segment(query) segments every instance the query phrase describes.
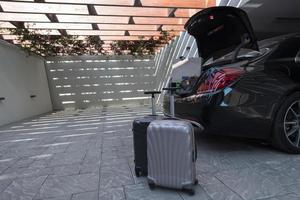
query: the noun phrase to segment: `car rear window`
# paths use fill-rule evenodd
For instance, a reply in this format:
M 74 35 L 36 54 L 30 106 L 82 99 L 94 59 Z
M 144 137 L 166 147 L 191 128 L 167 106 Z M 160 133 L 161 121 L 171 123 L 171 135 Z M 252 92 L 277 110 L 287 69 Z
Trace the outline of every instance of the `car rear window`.
M 248 49 L 241 49 L 238 55 L 237 60 L 238 61 L 243 61 L 241 60 L 256 58 L 265 54 L 269 50 L 266 48 L 264 48 L 259 51 L 256 51 Z M 233 52 L 226 54 L 226 55 L 214 60 L 215 59 L 211 58 L 204 63 L 203 66 L 206 66 L 218 63 L 224 63 L 226 64 L 231 63 L 232 58 L 233 54 Z

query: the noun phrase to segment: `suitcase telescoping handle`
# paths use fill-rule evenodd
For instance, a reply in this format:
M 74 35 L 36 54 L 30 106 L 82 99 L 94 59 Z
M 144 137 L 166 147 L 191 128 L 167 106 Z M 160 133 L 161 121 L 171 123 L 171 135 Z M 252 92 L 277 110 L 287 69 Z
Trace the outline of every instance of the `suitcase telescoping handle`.
M 162 92 L 158 91 L 145 91 L 144 94 L 149 95 L 147 94 L 151 94 L 151 98 L 152 110 L 152 115 L 156 115 L 155 99 L 155 94 L 159 94 Z
M 170 91 L 170 113 L 172 118 L 176 117 L 175 116 L 175 107 L 174 94 L 176 91 L 177 90 L 181 88 L 179 87 L 166 87 L 168 88 L 163 88 L 163 90 L 164 90 Z

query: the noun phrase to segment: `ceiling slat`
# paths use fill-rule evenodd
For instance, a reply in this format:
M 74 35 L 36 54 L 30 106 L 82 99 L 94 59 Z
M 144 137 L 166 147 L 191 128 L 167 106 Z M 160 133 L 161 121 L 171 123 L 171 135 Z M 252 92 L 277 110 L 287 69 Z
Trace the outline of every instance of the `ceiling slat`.
M 27 27 L 31 29 L 61 29 L 78 30 L 92 30 L 92 28 L 91 24 L 88 23 L 84 24 L 64 23 L 54 23 L 56 22 L 48 23 L 49 22 L 41 23 L 36 23 L 26 22 L 25 25 L 25 27 Z M 1 21 L 0 23 L 1 25 Z
M 217 0 L 2 0 L 0 3 L 0 29 L 24 28 L 28 28 L 41 34 L 60 35 L 76 35 L 78 40 L 85 40 L 88 35 L 98 36 L 105 41 L 130 40 L 146 40 L 152 37 L 158 38 L 162 31 L 167 31 L 171 34 L 177 35 L 184 30 L 184 25 L 189 18 L 200 10 L 209 6 L 215 6 Z M 16 36 L 6 34 L 10 33 L 6 31 L 0 31 L 1 37 L 6 40 L 16 40 Z
M 73 14 L 88 14 L 88 10 L 86 6 L 84 5 L 80 5 L 60 4 L 50 4 L 44 3 L 44 0 L 43 1 L 35 0 L 34 2 L 30 3 L 26 2 L 26 3 L 22 2 L 6 1 L 1 1 L 0 4 L 1 5 L 4 12 L 12 12 L 33 13 L 45 13 L 62 14 L 66 13 Z
M 90 15 L 92 15 L 97 16 L 97 12 L 94 6 L 92 5 L 87 5 L 88 11 Z M 99 28 L 96 23 L 92 23 L 91 25 L 92 25 L 93 30 L 99 30 Z
M 54 14 L 46 14 L 46 15 L 49 19 L 51 22 L 57 23 L 58 21 L 57 16 Z M 61 33 L 59 34 L 66 36 L 67 34 L 67 32 L 65 30 L 61 29 L 57 30 Z
M 17 28 L 26 28 L 24 26 L 24 22 L 18 22 L 10 21 L 11 24 Z M 4 15 L 2 6 L 0 4 L 0 18 L 1 20 L 1 15 Z
M 200 9 L 215 5 L 215 0 L 162 0 L 140 0 L 141 4 L 142 7 L 159 8 L 192 8 L 190 9 L 198 8 Z M 140 5 L 139 4 L 135 4 L 135 0 L 45 0 L 46 3 L 50 4 L 54 4 L 75 5 L 87 5 L 87 4 L 103 6 L 107 5 L 114 6 L 133 6 L 140 7 Z M 19 0 L 10 0 L 10 2 L 31 2 L 33 1 Z

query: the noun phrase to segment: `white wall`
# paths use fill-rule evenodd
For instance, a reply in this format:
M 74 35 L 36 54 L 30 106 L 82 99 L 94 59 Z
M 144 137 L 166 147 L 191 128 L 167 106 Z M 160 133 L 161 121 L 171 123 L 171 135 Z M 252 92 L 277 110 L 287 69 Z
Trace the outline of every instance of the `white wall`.
M 64 109 L 69 107 L 74 108 L 84 108 L 101 105 L 132 104 L 141 104 L 149 102 L 149 95 L 144 95 L 144 91 L 155 89 L 155 77 L 154 75 L 155 69 L 153 56 L 136 57 L 127 55 L 120 56 L 74 56 L 52 57 L 46 58 L 46 68 L 48 76 L 53 105 L 54 110 Z
M 0 41 L 0 97 L 5 97 L 5 101 L 0 101 L 0 126 L 47 112 L 52 111 L 52 105 L 50 97 L 47 78 L 43 59 L 36 56 L 28 56 L 27 54 L 16 47 L 7 43 Z M 36 95 L 36 98 L 30 98 L 30 95 Z

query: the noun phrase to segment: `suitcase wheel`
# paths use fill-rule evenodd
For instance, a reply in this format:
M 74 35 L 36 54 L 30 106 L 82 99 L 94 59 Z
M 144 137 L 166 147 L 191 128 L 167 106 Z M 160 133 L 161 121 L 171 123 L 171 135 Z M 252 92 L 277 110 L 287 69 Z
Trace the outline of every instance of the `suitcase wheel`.
M 155 184 L 153 183 L 148 183 L 150 190 L 154 190 L 155 188 Z
M 199 182 L 197 178 L 194 183 L 194 185 L 198 185 Z
M 186 190 L 189 195 L 192 196 L 195 194 L 195 190 L 193 189 L 188 189 Z
M 137 177 L 138 177 L 142 176 L 142 172 L 140 168 L 135 168 L 135 173 Z

